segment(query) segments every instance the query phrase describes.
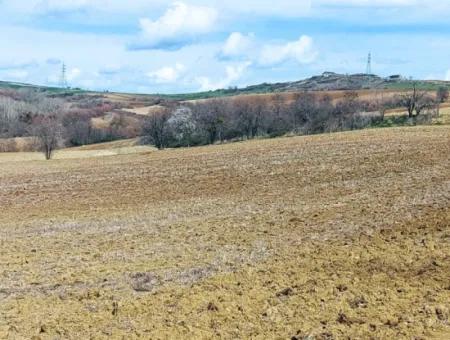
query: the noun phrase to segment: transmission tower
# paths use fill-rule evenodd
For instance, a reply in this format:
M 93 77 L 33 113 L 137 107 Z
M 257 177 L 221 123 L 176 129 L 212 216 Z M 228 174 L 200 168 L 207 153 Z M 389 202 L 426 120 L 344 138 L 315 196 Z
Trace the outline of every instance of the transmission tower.
M 62 88 L 67 88 L 68 86 L 67 77 L 66 75 L 67 71 L 65 63 L 63 63 L 62 66 L 60 78 L 59 85 Z
M 366 70 L 366 75 L 371 75 L 372 73 L 372 56 L 370 52 L 368 55 L 368 58 Z

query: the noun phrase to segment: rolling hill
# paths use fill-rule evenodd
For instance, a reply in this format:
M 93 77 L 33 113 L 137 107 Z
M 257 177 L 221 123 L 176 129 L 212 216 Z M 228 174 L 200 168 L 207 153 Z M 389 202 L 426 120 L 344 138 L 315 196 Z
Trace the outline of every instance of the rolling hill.
M 153 98 L 157 97 L 175 100 L 191 100 L 248 94 L 263 94 L 289 92 L 310 91 L 332 91 L 355 90 L 388 89 L 395 90 L 406 90 L 412 88 L 414 82 L 420 90 L 435 90 L 442 86 L 450 88 L 450 82 L 446 81 L 430 80 L 411 80 L 403 78 L 400 76 L 392 76 L 385 78 L 376 75 L 356 74 L 340 74 L 332 72 L 325 72 L 321 75 L 315 76 L 305 79 L 291 82 L 267 83 L 253 85 L 243 88 L 236 88 L 220 89 L 213 91 L 179 94 L 143 94 L 111 93 L 107 92 L 109 96 L 118 95 L 122 98 L 136 97 L 144 100 L 149 97 Z M 66 96 L 79 93 L 92 94 L 105 94 L 105 92 L 92 91 L 79 89 L 65 89 L 35 85 L 23 83 L 0 81 L 0 89 L 11 88 L 17 89 L 24 88 L 34 88 L 42 91 L 49 92 L 55 95 Z

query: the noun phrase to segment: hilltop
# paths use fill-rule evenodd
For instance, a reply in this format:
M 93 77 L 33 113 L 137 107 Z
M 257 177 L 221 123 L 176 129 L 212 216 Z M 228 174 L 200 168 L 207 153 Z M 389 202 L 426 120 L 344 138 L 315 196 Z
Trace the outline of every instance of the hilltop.
M 380 89 L 391 90 L 406 90 L 411 89 L 414 83 L 419 89 L 433 91 L 442 86 L 450 88 L 450 82 L 446 81 L 430 80 L 417 80 L 407 79 L 399 75 L 394 75 L 387 77 L 381 77 L 377 75 L 355 74 L 342 74 L 331 72 L 324 72 L 323 74 L 297 81 L 290 82 L 268 83 L 253 85 L 243 88 L 236 88 L 222 89 L 214 91 L 187 94 L 183 94 L 164 96 L 174 99 L 186 100 L 191 99 L 200 99 L 247 94 L 261 94 L 290 92 L 313 91 L 340 91 L 353 90 L 351 91 Z

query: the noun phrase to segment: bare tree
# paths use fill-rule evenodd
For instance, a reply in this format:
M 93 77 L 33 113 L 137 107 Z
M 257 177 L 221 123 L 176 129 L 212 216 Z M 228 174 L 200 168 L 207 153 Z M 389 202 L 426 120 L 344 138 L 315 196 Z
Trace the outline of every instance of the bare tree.
M 413 91 L 405 94 L 400 97 L 400 105 L 405 106 L 408 112 L 408 117 L 411 118 L 414 116 L 414 112 L 415 112 L 419 115 L 422 109 L 420 103 L 426 95 L 426 92 L 421 91 L 417 90 L 417 86 L 415 82 L 413 86 Z M 417 107 L 419 103 L 419 112 L 417 113 Z
M 46 160 L 50 160 L 52 157 L 54 151 L 59 145 L 61 141 L 61 130 L 62 132 L 61 124 L 55 116 L 41 116 L 37 119 L 36 119 L 33 125 L 32 132 L 36 139 L 37 147 L 44 153 Z
M 422 112 L 429 111 L 438 106 L 438 105 L 435 99 L 434 100 L 431 96 L 424 94 L 426 95 L 421 96 L 419 100 L 417 102 L 415 107 L 416 115 L 417 116 L 421 114 Z
M 335 113 L 336 115 L 341 116 L 349 116 L 354 114 L 357 113 L 362 110 L 362 103 L 359 99 L 359 96 L 357 92 L 353 91 L 350 91 L 345 93 L 342 99 L 336 104 Z
M 256 99 L 253 100 L 248 98 L 243 97 L 233 100 L 229 106 L 229 110 L 230 110 L 234 120 L 236 126 L 236 130 L 242 137 L 246 137 L 247 139 L 251 139 L 257 136 L 262 123 L 262 117 L 264 113 L 264 108 L 261 102 Z
M 31 105 L 6 97 L 0 97 L 0 136 L 9 137 L 14 137 L 22 135 L 26 132 L 26 122 L 27 118 L 32 110 Z
M 268 126 L 267 133 L 273 137 L 282 135 L 292 130 L 290 120 L 288 107 L 285 100 L 282 95 L 278 93 L 273 96 L 268 106 Z
M 218 140 L 223 140 L 223 131 L 225 123 L 225 113 L 227 105 L 224 100 L 217 99 L 213 99 L 202 103 L 198 103 L 193 106 L 194 118 L 197 124 L 203 131 L 206 135 L 207 143 L 214 144 Z
M 334 112 L 335 108 L 332 97 L 327 94 L 320 97 L 317 104 L 317 110 L 309 112 L 307 116 L 306 133 L 322 133 L 326 131 L 330 132 L 333 131 L 333 125 L 336 125 Z
M 72 146 L 79 146 L 89 144 L 91 141 L 91 137 L 93 128 L 92 126 L 90 117 L 77 112 L 66 113 L 62 119 L 62 123 L 64 128 L 64 133 L 68 144 Z
M 143 127 L 143 135 L 147 137 L 151 143 L 155 145 L 160 150 L 165 148 L 168 144 L 170 137 L 169 120 L 171 116 L 171 112 L 170 108 L 164 107 L 158 111 L 151 114 L 145 121 Z
M 312 117 L 316 114 L 318 101 L 316 97 L 313 93 L 305 92 L 304 93 L 298 94 L 294 103 L 293 103 L 291 108 L 292 112 L 292 122 L 294 131 L 299 131 L 300 127 L 305 125 L 309 120 Z
M 448 100 L 449 96 L 449 89 L 446 87 L 440 87 L 437 91 L 436 95 L 437 105 L 437 114 L 439 117 L 440 109 L 440 105 Z
M 443 103 L 447 101 L 449 97 L 449 89 L 446 87 L 440 87 L 437 91 L 437 92 L 436 96 L 438 101 L 441 103 Z

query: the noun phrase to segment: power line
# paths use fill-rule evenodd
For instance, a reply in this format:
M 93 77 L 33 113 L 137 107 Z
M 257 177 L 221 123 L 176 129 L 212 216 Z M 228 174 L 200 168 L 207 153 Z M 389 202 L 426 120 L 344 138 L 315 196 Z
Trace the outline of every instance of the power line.
M 67 71 L 65 63 L 62 63 L 61 74 L 60 76 L 59 87 L 63 88 L 67 88 L 68 86 L 67 77 L 66 72 L 67 74 Z

